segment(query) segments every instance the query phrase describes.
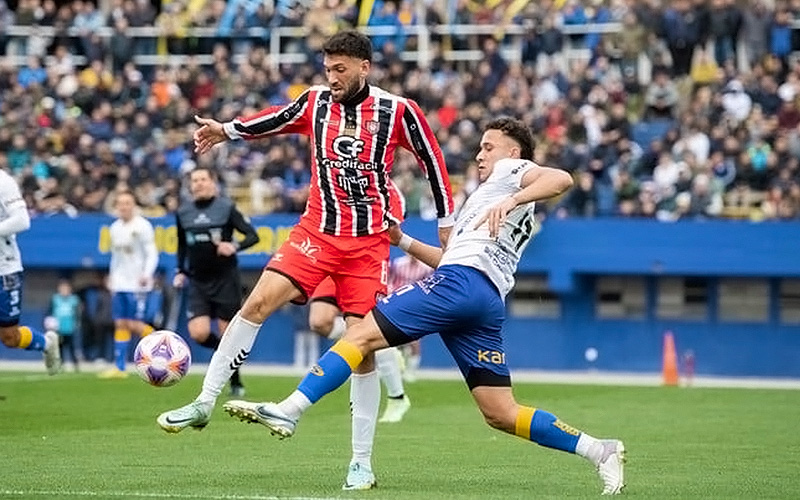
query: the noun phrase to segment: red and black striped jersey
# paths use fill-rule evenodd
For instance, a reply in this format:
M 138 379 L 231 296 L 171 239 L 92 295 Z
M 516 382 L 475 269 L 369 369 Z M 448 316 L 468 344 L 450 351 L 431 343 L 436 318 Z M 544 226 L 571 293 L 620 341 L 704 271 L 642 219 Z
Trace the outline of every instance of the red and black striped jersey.
M 297 133 L 309 136 L 312 150 L 311 181 L 309 199 L 300 223 L 307 228 L 331 235 L 360 236 L 378 233 L 386 230 L 392 220 L 389 179 L 397 146 L 413 152 L 431 187 L 438 218 L 452 220 L 453 208 L 452 193 L 443 155 L 433 132 L 419 107 L 414 101 L 395 95 L 376 87 L 367 85 L 354 97 L 343 103 L 332 102 L 329 87 L 313 86 L 287 106 L 267 108 L 251 116 L 238 118 L 223 125 L 229 138 L 258 139 L 278 134 Z

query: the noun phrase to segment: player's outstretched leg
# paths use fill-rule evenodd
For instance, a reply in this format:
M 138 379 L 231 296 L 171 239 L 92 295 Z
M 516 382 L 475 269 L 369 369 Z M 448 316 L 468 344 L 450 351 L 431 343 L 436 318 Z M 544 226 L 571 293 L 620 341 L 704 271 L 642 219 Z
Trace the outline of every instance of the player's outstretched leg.
M 401 367 L 401 355 L 398 349 L 393 347 L 380 350 L 375 353 L 376 364 L 381 380 L 387 388 L 387 403 L 383 414 L 377 422 L 386 423 L 393 423 L 400 422 L 411 406 L 410 401 L 404 390 Z
M 335 344 L 319 360 L 301 382 L 296 390 L 288 397 L 279 403 L 256 403 L 238 400 L 232 400 L 225 403 L 222 408 L 229 414 L 244 422 L 261 424 L 268 428 L 272 434 L 284 438 L 292 436 L 301 415 L 314 403 L 346 382 L 355 368 L 362 362 L 363 356 L 358 347 L 344 339 Z

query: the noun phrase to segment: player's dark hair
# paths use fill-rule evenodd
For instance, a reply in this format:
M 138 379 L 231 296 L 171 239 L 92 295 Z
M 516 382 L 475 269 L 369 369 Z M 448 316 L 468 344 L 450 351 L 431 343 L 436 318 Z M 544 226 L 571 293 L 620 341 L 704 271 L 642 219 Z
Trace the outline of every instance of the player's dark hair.
M 535 148 L 535 142 L 529 127 L 523 121 L 509 117 L 501 117 L 491 121 L 485 126 L 484 130 L 499 130 L 511 138 L 520 145 L 520 155 L 522 159 L 533 160 L 533 156 Z
M 218 178 L 216 171 L 212 168 L 207 166 L 195 166 L 189 173 L 189 179 L 196 172 L 206 172 L 212 181 L 216 181 Z
M 343 55 L 369 61 L 372 61 L 373 46 L 370 40 L 366 35 L 354 30 L 345 30 L 337 33 L 329 38 L 323 45 L 322 50 L 325 55 Z

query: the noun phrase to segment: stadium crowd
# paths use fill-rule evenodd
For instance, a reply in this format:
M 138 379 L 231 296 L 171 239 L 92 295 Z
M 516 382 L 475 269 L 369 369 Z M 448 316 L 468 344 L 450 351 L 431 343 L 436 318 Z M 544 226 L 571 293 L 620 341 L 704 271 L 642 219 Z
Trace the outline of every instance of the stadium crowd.
M 800 47 L 800 33 L 792 25 L 800 15 L 800 1 L 670 0 L 544 0 L 535 2 L 431 1 L 418 13 L 410 1 L 376 1 L 369 17 L 370 26 L 489 24 L 498 26 L 497 36 L 433 35 L 429 67 L 399 57 L 403 50 L 416 50 L 417 38 L 401 34 L 372 38 L 380 56 L 373 66 L 372 83 L 418 101 L 439 138 L 460 199 L 478 185 L 473 160 L 483 121 L 501 114 L 516 115 L 532 125 L 537 134 L 539 162 L 568 169 L 577 178 L 576 187 L 546 211 L 558 217 L 605 216 L 651 217 L 666 221 L 702 217 L 797 220 L 800 214 L 800 64 L 794 54 Z M 357 6 L 345 0 L 276 1 L 228 0 L 173 0 L 162 4 L 160 12 L 147 0 L 112 0 L 101 10 L 91 1 L 20 0 L 13 10 L 0 0 L 0 55 L 23 57 L 27 64 L 16 66 L 12 57 L 0 58 L 0 165 L 18 178 L 34 215 L 111 210 L 115 191 L 132 188 L 149 216 L 173 212 L 182 195 L 181 177 L 199 161 L 218 170 L 227 190 L 250 214 L 303 210 L 310 175 L 304 139 L 295 136 L 251 143 L 229 143 L 198 159 L 192 153 L 193 115 L 225 120 L 289 101 L 310 85 L 325 83 L 318 48 L 331 31 L 358 22 Z M 287 47 L 307 53 L 308 63 L 272 66 L 264 36 L 253 36 L 250 27 L 307 26 L 309 36 L 285 40 Z M 406 195 L 410 212 L 433 218 L 433 208 L 422 175 L 410 156 L 399 156 L 392 175 Z M 165 66 L 136 65 L 133 57 L 142 54 L 186 54 L 185 63 Z M 5 34 L 8 25 L 55 27 L 55 36 L 13 37 Z M 445 60 L 446 48 L 480 50 L 483 58 L 473 62 Z M 602 35 L 588 25 L 585 34 L 565 33 L 566 27 L 613 22 L 622 26 Z M 159 39 L 131 37 L 127 28 L 153 25 L 162 33 Z M 213 28 L 216 36 L 199 38 L 186 35 L 191 27 Z M 521 39 L 505 35 L 502 27 L 512 23 L 526 28 Z M 506 60 L 501 53 L 516 43 L 521 44 L 521 60 Z M 200 65 L 195 54 L 212 54 L 213 64 Z M 113 37 L 98 36 L 101 27 L 113 28 Z

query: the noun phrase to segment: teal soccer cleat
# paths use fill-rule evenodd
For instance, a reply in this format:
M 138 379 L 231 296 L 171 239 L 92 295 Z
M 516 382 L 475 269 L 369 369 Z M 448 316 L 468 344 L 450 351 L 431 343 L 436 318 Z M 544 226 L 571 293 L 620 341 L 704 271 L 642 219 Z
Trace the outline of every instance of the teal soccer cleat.
M 206 427 L 210 419 L 210 409 L 204 404 L 194 400 L 193 402 L 180 408 L 165 412 L 158 416 L 157 421 L 158 425 L 165 431 L 169 433 L 177 433 L 188 427 L 191 427 L 197 430 L 201 430 Z
M 349 467 L 347 477 L 342 489 L 347 491 L 358 490 L 366 490 L 371 489 L 377 486 L 376 479 L 371 469 L 358 463 L 352 463 Z

